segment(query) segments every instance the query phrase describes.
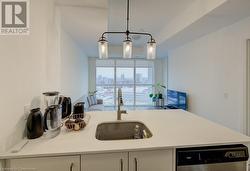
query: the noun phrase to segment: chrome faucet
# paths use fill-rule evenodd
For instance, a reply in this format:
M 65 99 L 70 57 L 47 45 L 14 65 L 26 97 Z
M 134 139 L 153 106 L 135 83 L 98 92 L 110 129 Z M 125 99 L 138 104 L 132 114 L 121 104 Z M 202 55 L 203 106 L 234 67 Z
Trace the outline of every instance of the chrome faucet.
M 121 120 L 121 114 L 127 114 L 127 111 L 125 110 L 121 110 L 121 106 L 125 105 L 123 104 L 122 91 L 120 87 L 118 90 L 118 103 L 117 116 L 117 120 Z

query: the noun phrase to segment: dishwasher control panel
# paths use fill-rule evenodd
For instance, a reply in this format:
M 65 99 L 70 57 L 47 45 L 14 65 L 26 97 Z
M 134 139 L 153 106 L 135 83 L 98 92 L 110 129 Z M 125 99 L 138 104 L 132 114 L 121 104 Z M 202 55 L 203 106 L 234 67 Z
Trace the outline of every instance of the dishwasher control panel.
M 242 145 L 224 145 L 222 146 L 211 146 L 203 147 L 185 148 L 181 148 L 176 150 L 176 156 L 177 166 L 186 165 L 202 164 L 221 163 L 232 162 L 243 161 L 247 161 L 249 157 L 248 153 L 248 149 L 246 146 Z
M 228 151 L 230 152 L 226 152 L 225 157 L 226 158 L 244 158 L 246 156 L 246 152 L 244 151 Z

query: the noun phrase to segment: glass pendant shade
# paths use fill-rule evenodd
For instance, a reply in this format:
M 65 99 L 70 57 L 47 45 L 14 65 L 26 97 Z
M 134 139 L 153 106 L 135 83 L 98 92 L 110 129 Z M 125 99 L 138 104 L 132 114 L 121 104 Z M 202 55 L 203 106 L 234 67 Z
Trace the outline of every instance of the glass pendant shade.
M 107 59 L 108 57 L 108 42 L 109 41 L 105 40 L 105 38 L 101 38 L 98 42 L 99 50 L 99 58 L 102 59 Z
M 153 40 L 147 43 L 147 59 L 151 59 L 151 60 L 156 58 L 156 42 Z
M 128 39 L 124 41 L 123 44 L 123 58 L 128 59 L 132 58 L 132 41 L 129 39 Z

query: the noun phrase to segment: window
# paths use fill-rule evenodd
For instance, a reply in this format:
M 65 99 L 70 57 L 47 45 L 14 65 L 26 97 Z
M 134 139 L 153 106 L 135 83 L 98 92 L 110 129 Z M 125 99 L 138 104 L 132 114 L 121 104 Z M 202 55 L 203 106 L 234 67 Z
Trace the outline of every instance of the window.
M 96 82 L 97 98 L 103 99 L 105 107 L 106 106 L 114 106 L 115 104 L 115 74 L 114 61 L 112 60 L 97 60 L 96 63 Z
M 154 80 L 153 75 L 154 69 L 153 65 L 153 61 L 141 60 L 135 60 L 137 59 L 129 60 L 124 60 L 118 59 L 120 60 L 96 60 L 96 83 L 97 97 L 103 99 L 105 106 L 117 106 L 117 95 L 118 88 L 122 88 L 123 95 L 124 105 L 129 106 L 143 106 L 152 104 L 152 102 L 148 95 L 153 91 L 152 87 Z
M 114 92 L 115 94 L 114 90 L 114 86 L 106 86 L 102 85 L 104 86 L 96 86 L 97 93 L 97 97 L 101 99 L 103 99 L 105 107 L 106 106 L 114 106 L 114 99 L 115 101 Z

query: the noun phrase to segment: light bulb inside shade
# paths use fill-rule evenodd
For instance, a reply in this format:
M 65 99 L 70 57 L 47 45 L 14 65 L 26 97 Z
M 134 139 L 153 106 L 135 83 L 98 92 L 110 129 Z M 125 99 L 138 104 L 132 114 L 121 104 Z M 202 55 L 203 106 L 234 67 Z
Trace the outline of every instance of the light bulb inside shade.
M 99 58 L 102 59 L 107 59 L 108 57 L 108 42 L 104 39 L 102 39 L 98 41 L 99 51 Z
M 147 59 L 155 59 L 156 57 L 156 42 L 155 41 L 151 41 L 147 43 Z
M 132 41 L 128 39 L 124 41 L 123 44 L 123 58 L 130 59 L 128 58 L 132 58 Z

